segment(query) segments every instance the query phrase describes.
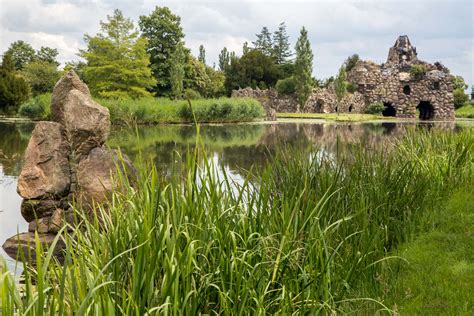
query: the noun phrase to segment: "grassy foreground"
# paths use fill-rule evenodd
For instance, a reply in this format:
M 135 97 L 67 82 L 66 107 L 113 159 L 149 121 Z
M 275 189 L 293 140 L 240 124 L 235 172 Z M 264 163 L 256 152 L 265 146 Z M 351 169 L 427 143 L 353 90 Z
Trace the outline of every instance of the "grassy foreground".
M 307 119 L 321 119 L 330 121 L 345 122 L 368 121 L 378 120 L 383 119 L 387 119 L 387 117 L 383 117 L 379 115 L 367 114 L 360 114 L 340 113 L 342 114 L 334 113 L 277 113 L 277 118 L 284 118 Z
M 133 314 L 137 315 L 256 314 L 323 314 L 346 313 L 373 314 L 377 312 L 393 313 L 396 307 L 383 299 L 386 287 L 393 281 L 380 278 L 385 273 L 387 265 L 402 259 L 392 254 L 398 246 L 410 241 L 430 224 L 433 213 L 452 191 L 469 183 L 473 175 L 474 133 L 470 130 L 458 133 L 421 130 L 390 146 L 371 150 L 358 145 L 333 155 L 326 155 L 324 151 L 295 152 L 290 149 L 273 158 L 265 170 L 252 170 L 244 183 L 233 183 L 223 169 L 218 177 L 213 165 L 195 163 L 206 153 L 197 151 L 190 155 L 185 170 L 173 170 L 177 177 L 161 178 L 153 166 L 141 167 L 140 188 L 116 194 L 107 211 L 103 207 L 96 210 L 103 218 L 102 222 L 87 222 L 72 236 L 63 236 L 67 245 L 66 258 L 63 266 L 46 256 L 37 255 L 36 269 L 28 268 L 23 292 L 15 285 L 11 272 L 0 271 L 0 310 L 4 315 L 28 313 L 32 315 L 52 314 L 98 315 Z
M 460 189 L 455 192 L 444 206 L 437 209 L 432 218 L 432 227 L 412 242 L 404 244 L 399 247 L 399 255 L 405 257 L 408 262 L 390 267 L 393 273 L 392 278 L 394 282 L 388 296 L 389 300 L 398 306 L 398 311 L 403 315 L 471 315 L 474 308 L 474 205 L 472 198 L 474 194 L 474 184 L 472 183 L 466 187 Z

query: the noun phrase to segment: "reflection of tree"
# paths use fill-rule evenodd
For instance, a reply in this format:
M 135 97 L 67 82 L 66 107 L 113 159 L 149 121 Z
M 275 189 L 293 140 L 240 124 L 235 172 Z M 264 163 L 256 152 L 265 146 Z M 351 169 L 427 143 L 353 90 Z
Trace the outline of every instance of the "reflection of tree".
M 12 123 L 0 122 L 0 163 L 3 168 L 4 175 L 18 176 L 21 170 L 23 155 L 25 151 L 34 126 L 32 123 Z

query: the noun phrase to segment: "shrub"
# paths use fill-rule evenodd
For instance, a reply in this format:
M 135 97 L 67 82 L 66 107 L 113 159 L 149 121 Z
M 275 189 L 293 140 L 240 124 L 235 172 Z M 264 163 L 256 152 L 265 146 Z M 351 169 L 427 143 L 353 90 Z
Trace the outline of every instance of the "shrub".
M 351 82 L 347 82 L 347 86 L 346 88 L 349 93 L 353 93 L 357 91 L 358 91 L 358 86 L 355 84 Z
M 20 106 L 18 114 L 23 117 L 26 117 L 35 120 L 48 120 L 50 113 L 50 106 L 51 96 L 50 92 L 45 94 L 42 94 L 35 97 L 24 103 Z
M 470 97 L 466 94 L 465 94 L 463 89 L 458 88 L 453 91 L 454 103 L 455 110 L 456 109 L 463 107 L 468 101 Z
M 412 65 L 410 69 L 410 73 L 415 80 L 419 80 L 419 79 L 423 78 L 427 71 L 427 69 L 425 65 L 421 64 L 414 64 L 416 65 Z
M 385 107 L 382 102 L 375 102 L 373 103 L 372 103 L 368 106 L 366 108 L 364 112 L 364 113 L 369 114 L 376 114 L 380 115 L 383 111 L 385 108 Z
M 183 92 L 183 97 L 186 101 L 187 99 L 192 100 L 201 99 L 202 97 L 200 93 L 192 89 L 185 89 L 184 94 Z
M 286 95 L 290 95 L 295 93 L 296 89 L 296 83 L 294 77 L 287 77 L 289 78 L 282 79 L 277 82 L 275 87 L 277 91 L 281 94 Z

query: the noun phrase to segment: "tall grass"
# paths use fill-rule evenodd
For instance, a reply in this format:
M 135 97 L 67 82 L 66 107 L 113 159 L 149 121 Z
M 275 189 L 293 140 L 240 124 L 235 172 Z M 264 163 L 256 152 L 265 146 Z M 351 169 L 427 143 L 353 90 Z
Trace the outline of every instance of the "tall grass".
M 34 315 L 55 314 L 100 315 L 133 314 L 138 315 L 257 314 L 322 314 L 353 312 L 364 306 L 361 302 L 369 302 L 373 308 L 390 313 L 392 309 L 379 300 L 387 281 L 380 278 L 384 263 L 389 260 L 402 260 L 390 256 L 390 250 L 401 242 L 408 240 L 429 221 L 430 213 L 451 190 L 471 180 L 474 172 L 473 162 L 474 136 L 472 130 L 459 133 L 418 131 L 387 148 L 368 150 L 362 146 L 340 151 L 336 156 L 326 155 L 316 149 L 311 152 L 295 152 L 290 149 L 273 157 L 265 170 L 252 170 L 243 183 L 235 183 L 209 163 L 197 164 L 197 160 L 207 162 L 204 151 L 197 150 L 189 155 L 185 170 L 180 170 L 181 178 L 161 178 L 153 164 L 140 168 L 142 172 L 139 189 L 124 193 L 116 193 L 110 204 L 96 209 L 102 219 L 84 223 L 73 235 L 63 235 L 67 248 L 63 265 L 38 255 L 35 269 L 28 267 L 23 294 L 15 285 L 10 272 L 3 272 L 0 277 L 1 309 L 4 315 L 28 313 Z
M 173 123 L 193 123 L 195 118 L 196 122 L 208 123 L 237 122 L 253 121 L 263 117 L 265 113 L 262 106 L 257 100 L 249 98 L 230 98 L 208 99 L 200 99 L 192 101 L 192 110 L 186 100 L 172 100 L 164 98 L 143 98 L 138 100 L 123 100 L 101 99 L 97 100 L 100 104 L 107 107 L 111 114 L 111 120 L 116 123 L 129 125 L 140 124 Z

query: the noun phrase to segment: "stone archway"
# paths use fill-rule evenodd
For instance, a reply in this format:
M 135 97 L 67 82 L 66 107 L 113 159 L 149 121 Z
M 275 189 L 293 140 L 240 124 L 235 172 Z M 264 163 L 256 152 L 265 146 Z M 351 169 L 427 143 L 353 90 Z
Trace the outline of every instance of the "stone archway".
M 432 104 L 428 101 L 421 101 L 417 107 L 417 108 L 419 112 L 419 119 L 424 120 L 429 120 L 434 118 L 434 108 Z
M 386 117 L 395 117 L 396 115 L 396 110 L 392 103 L 388 102 L 384 102 L 383 104 L 384 106 L 384 110 L 382 111 L 382 115 Z
M 353 105 L 350 105 L 348 109 L 348 112 L 352 112 L 353 109 Z

